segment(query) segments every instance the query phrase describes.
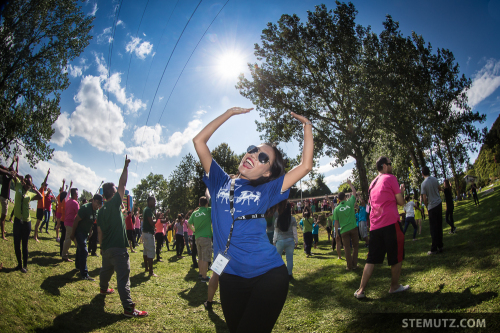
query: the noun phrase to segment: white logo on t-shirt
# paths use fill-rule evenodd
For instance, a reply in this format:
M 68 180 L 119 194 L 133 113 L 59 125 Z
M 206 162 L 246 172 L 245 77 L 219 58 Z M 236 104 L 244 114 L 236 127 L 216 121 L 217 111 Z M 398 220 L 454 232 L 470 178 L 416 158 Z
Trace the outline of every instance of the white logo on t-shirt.
M 234 202 L 237 204 L 242 203 L 240 204 L 244 204 L 246 201 L 248 205 L 250 205 L 250 201 L 254 201 L 253 202 L 258 204 L 259 200 L 260 202 L 261 192 L 257 191 L 241 191 L 239 195 L 234 197 Z M 221 199 L 221 204 L 225 199 L 226 203 L 229 203 L 229 190 L 227 189 L 220 189 L 217 195 L 216 199 Z M 235 185 L 235 192 L 240 187 L 242 186 L 240 185 Z
M 349 209 L 351 208 L 347 205 L 344 206 L 339 208 L 339 211 L 346 211 L 344 210 Z

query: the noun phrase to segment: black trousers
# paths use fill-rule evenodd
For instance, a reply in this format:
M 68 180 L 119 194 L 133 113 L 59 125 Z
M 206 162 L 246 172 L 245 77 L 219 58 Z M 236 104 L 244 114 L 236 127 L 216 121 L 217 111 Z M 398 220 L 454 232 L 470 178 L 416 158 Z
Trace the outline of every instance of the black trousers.
M 60 246 L 60 256 L 62 256 L 63 246 L 66 234 L 66 229 L 62 220 L 60 223 L 60 235 L 61 235 L 59 244 Z
M 193 243 L 191 248 L 192 254 L 192 261 L 194 266 L 196 266 L 198 265 L 197 260 L 197 247 L 196 242 L 195 235 L 193 235 Z
M 179 234 L 176 234 L 176 246 L 177 256 L 182 256 L 183 251 L 184 247 L 184 236 Z
M 97 250 L 98 236 L 97 225 L 95 222 L 92 227 L 92 235 L 89 240 L 88 247 L 88 252 L 89 252 L 94 255 L 96 255 L 95 254 Z
M 26 222 L 22 223 L 18 218 L 14 218 L 13 234 L 14 240 L 14 244 L 15 252 L 18 263 L 18 267 L 27 267 L 28 255 L 28 243 L 29 237 L 31 230 L 31 222 Z M 21 259 L 21 242 L 22 244 L 22 262 Z
M 239 276 L 226 273 L 222 274 L 219 279 L 220 285 L 220 298 L 224 316 L 230 332 L 271 332 L 280 314 L 287 297 L 289 282 L 288 272 L 285 265 L 284 265 L 253 278 L 244 278 Z
M 155 233 L 156 247 L 156 254 L 157 260 L 161 259 L 160 255 L 161 253 L 161 249 L 163 245 L 164 237 L 163 233 Z
M 311 253 L 311 248 L 313 241 L 313 239 L 312 232 L 304 232 L 303 235 L 303 237 L 305 245 L 305 250 L 306 254 L 310 255 Z
M 475 205 L 479 205 L 479 201 L 477 193 L 473 193 L 473 197 Z
M 429 210 L 428 209 L 430 233 L 432 239 L 431 250 L 433 252 L 435 252 L 443 247 L 443 237 L 442 214 L 442 202 L 439 205 Z
M 452 203 L 452 205 L 448 205 L 447 203 L 446 215 L 445 213 L 446 222 L 449 224 L 452 229 L 454 229 L 454 222 L 453 213 L 454 207 Z

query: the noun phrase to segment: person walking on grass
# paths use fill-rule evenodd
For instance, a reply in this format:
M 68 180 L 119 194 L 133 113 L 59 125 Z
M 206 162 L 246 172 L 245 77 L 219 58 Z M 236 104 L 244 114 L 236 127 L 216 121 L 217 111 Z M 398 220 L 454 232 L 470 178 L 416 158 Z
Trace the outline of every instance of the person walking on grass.
M 454 204 L 451 187 L 449 180 L 446 179 L 444 182 L 444 189 L 443 191 L 445 196 L 446 206 L 446 211 L 445 216 L 446 222 L 450 225 L 451 229 L 450 234 L 454 234 L 456 230 L 454 223 L 453 213 L 454 209 Z
M 290 187 L 309 173 L 313 165 L 313 142 L 312 123 L 304 117 L 293 113 L 289 116 L 301 121 L 304 131 L 303 151 L 301 163 L 286 174 L 281 152 L 272 144 L 250 145 L 239 165 L 237 175 L 231 176 L 224 172 L 212 157 L 207 142 L 215 131 L 231 117 L 249 112 L 252 109 L 231 108 L 207 125 L 193 140 L 194 145 L 205 173 L 203 180 L 212 194 L 217 193 L 212 202 L 212 215 L 214 243 L 214 253 L 219 253 L 213 262 L 217 264 L 215 268 L 220 275 L 220 294 L 222 309 L 230 332 L 271 332 L 281 312 L 287 296 L 289 283 L 287 270 L 281 257 L 274 246 L 270 244 L 266 236 L 266 222 L 263 216 L 271 216 L 288 198 Z
M 159 262 L 163 262 L 162 258 L 161 257 L 161 250 L 163 245 L 164 237 L 164 225 L 166 221 L 164 220 L 163 219 L 163 212 L 158 219 L 155 225 L 155 231 L 156 255 L 156 261 Z
M 92 232 L 93 225 L 96 218 L 97 210 L 102 207 L 103 197 L 99 194 L 95 194 L 90 202 L 82 205 L 78 211 L 77 215 L 74 220 L 72 231 L 70 238 L 71 240 L 76 242 L 77 246 L 76 252 L 75 267 L 76 269 L 80 270 L 81 279 L 85 280 L 94 281 L 94 279 L 88 275 L 87 260 L 88 257 L 87 240 Z
M 429 225 L 432 242 L 431 245 L 431 250 L 426 254 L 430 255 L 434 255 L 443 251 L 443 237 L 442 214 L 442 201 L 439 192 L 442 190 L 437 179 L 430 175 L 430 169 L 425 165 L 422 169 L 422 173 L 424 180 L 421 185 L 421 189 L 424 205 L 427 206 L 429 221 Z
M 122 305 L 124 309 L 124 315 L 128 317 L 144 317 L 149 314 L 145 311 L 141 311 L 137 310 L 130 294 L 130 262 L 129 255 L 127 251 L 128 243 L 123 215 L 121 211 L 121 207 L 125 193 L 125 188 L 128 176 L 128 167 L 131 161 L 126 157 L 124 166 L 117 189 L 113 183 L 106 183 L 102 185 L 104 198 L 107 200 L 99 211 L 97 217 L 98 235 L 101 252 L 102 262 L 102 266 L 100 272 L 100 293 L 106 295 L 114 293 L 113 289 L 109 288 L 109 281 L 116 270 L 116 279 L 118 287 L 118 291 Z
M 38 237 L 39 228 L 42 221 L 44 217 L 44 203 L 45 191 L 47 187 L 47 180 L 50 173 L 50 167 L 47 172 L 47 174 L 39 190 L 41 194 L 42 198 L 39 199 L 37 204 L 36 217 L 36 223 L 34 231 L 34 238 L 36 242 L 39 242 Z
M 308 259 L 311 255 L 312 257 L 311 249 L 313 242 L 313 238 L 312 233 L 314 221 L 313 217 L 311 215 L 311 210 L 306 206 L 303 210 L 303 218 L 301 221 L 302 223 L 303 233 L 304 251 Z
M 415 195 L 414 200 L 415 198 L 414 203 L 415 203 L 414 207 L 415 221 L 418 227 L 418 235 L 422 234 L 421 233 L 422 221 L 422 210 L 423 208 L 420 203 L 419 200 L 415 200 L 418 198 Z
M 139 215 L 139 209 L 137 209 L 133 217 L 135 234 L 135 243 L 137 246 L 140 242 L 141 234 L 141 221 Z
M 471 190 L 474 202 L 477 207 L 479 205 L 479 201 L 477 191 L 477 187 L 475 183 L 473 182 L 471 186 Z
M 143 229 L 142 233 L 143 243 L 143 256 L 145 267 L 145 271 L 148 272 L 150 277 L 157 277 L 153 270 L 153 261 L 155 257 L 155 222 L 152 218 L 156 217 L 155 209 L 156 201 L 155 197 L 150 196 L 147 200 L 147 206 L 143 212 Z
M 279 215 L 275 222 L 275 230 L 274 234 L 273 243 L 276 247 L 277 251 L 280 256 L 285 250 L 286 259 L 286 263 L 289 279 L 293 281 L 293 258 L 294 250 L 298 244 L 297 227 L 297 223 L 295 217 L 291 215 L 291 206 L 288 202 L 287 205 L 283 213 Z
M 340 243 L 340 238 L 342 238 L 342 242 L 344 245 L 344 249 L 347 267 L 346 268 L 347 271 L 356 270 L 357 268 L 359 240 L 358 229 L 356 224 L 355 209 L 354 209 L 356 201 L 356 190 L 349 179 L 346 180 L 351 189 L 352 194 L 347 200 L 344 192 L 339 192 L 339 198 L 340 202 L 335 209 L 333 214 L 335 234 L 337 235 L 337 243 Z M 352 257 L 351 254 L 351 243 L 352 245 Z
M 406 203 L 404 207 L 404 210 L 406 214 L 404 227 L 403 232 L 403 234 L 406 234 L 407 229 L 410 224 L 412 225 L 414 229 L 413 234 L 413 241 L 414 241 L 418 240 L 416 238 L 418 227 L 415 221 L 415 204 L 411 199 L 409 195 L 405 198 Z
M 189 219 L 188 224 L 190 230 L 194 231 L 194 236 L 196 240 L 196 244 L 198 256 L 198 265 L 201 282 L 209 282 L 210 278 L 207 274 L 209 264 L 212 260 L 212 238 L 213 234 L 212 230 L 211 209 L 208 205 L 208 200 L 206 196 L 199 197 L 199 208 L 192 213 Z
M 65 214 L 64 221 L 64 225 L 66 230 L 65 233 L 65 238 L 63 244 L 63 248 L 61 256 L 63 260 L 68 262 L 72 262 L 74 260 L 69 259 L 68 254 L 69 249 L 72 241 L 70 237 L 72 233 L 73 229 L 73 222 L 77 215 L 78 211 L 80 207 L 78 201 L 78 188 L 70 188 L 70 199 L 66 201 L 64 209 Z
M 127 215 L 125 218 L 126 232 L 130 250 L 130 252 L 135 253 L 137 252 L 134 250 L 135 244 L 134 226 L 133 219 L 131 212 L 132 211 L 127 211 Z
M 329 212 L 327 212 L 326 215 L 326 229 L 328 237 L 328 243 L 332 242 L 331 241 L 331 237 L 333 224 L 333 215 Z M 332 248 L 333 250 L 333 245 Z
M 317 215 L 315 215 L 313 219 L 314 220 L 312 232 L 313 244 L 314 249 L 317 249 L 317 246 L 319 242 L 319 220 Z
M 29 235 L 31 231 L 31 220 L 29 206 L 30 201 L 39 200 L 42 196 L 33 183 L 32 177 L 28 174 L 23 177 L 13 170 L 11 174 L 15 183 L 15 201 L 14 210 L 15 214 L 13 230 L 14 242 L 14 246 L 16 257 L 18 264 L 15 270 L 21 270 L 22 273 L 27 273 L 28 249 L 28 245 Z M 21 258 L 21 242 L 22 244 L 22 261 Z
M 403 292 L 409 289 L 409 285 L 404 286 L 399 284 L 399 280 L 401 272 L 402 262 L 404 258 L 404 235 L 399 224 L 399 214 L 397 205 L 404 206 L 405 202 L 402 193 L 404 193 L 404 184 L 398 185 L 397 179 L 392 173 L 392 163 L 389 158 L 382 156 L 376 161 L 376 167 L 379 173 L 377 177 L 371 182 L 368 192 L 368 204 L 370 207 L 370 235 L 369 250 L 359 289 L 354 293 L 354 297 L 359 298 L 365 298 L 365 289 L 374 270 L 375 264 L 379 264 L 383 263 L 386 253 L 388 262 L 391 267 L 391 282 L 389 293 Z
M 43 232 L 42 231 L 45 224 L 46 233 L 49 234 L 48 230 L 51 212 L 52 200 L 54 200 L 54 197 L 52 192 L 50 188 L 47 188 L 47 193 L 45 194 L 44 201 L 44 219 L 41 225 L 40 224 L 39 232 Z
M 14 171 L 13 165 L 16 161 L 16 166 L 15 173 L 18 173 L 19 164 L 19 160 L 18 156 L 15 156 L 11 164 L 8 168 L 1 166 L 0 169 L 0 173 L 2 176 L 2 188 L 0 194 L 0 204 L 2 212 L 0 217 L 1 231 L 1 236 L 3 240 L 7 240 L 6 236 L 5 227 L 5 222 L 7 214 L 8 209 L 8 205 L 10 197 L 10 187 L 13 176 L 12 172 Z
M 174 231 L 176 239 L 176 245 L 177 259 L 183 259 L 182 255 L 184 248 L 184 231 L 183 233 L 184 227 L 184 219 L 182 215 L 183 214 L 178 214 L 178 216 L 176 222 L 174 226 Z

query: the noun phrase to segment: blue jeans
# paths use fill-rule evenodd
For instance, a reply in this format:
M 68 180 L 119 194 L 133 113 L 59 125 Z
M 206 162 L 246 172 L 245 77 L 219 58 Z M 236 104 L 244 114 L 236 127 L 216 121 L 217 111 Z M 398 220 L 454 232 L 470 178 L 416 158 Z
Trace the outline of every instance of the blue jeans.
M 191 255 L 191 250 L 189 244 L 189 239 L 188 232 L 184 232 L 183 235 L 185 244 L 186 244 L 187 253 L 190 255 Z
M 286 257 L 286 261 L 288 273 L 290 275 L 292 275 L 293 263 L 293 255 L 295 246 L 295 242 L 293 238 L 289 238 L 285 239 L 279 240 L 276 243 L 276 247 L 278 254 L 282 254 L 283 250 L 285 250 Z
M 87 260 L 88 255 L 87 242 L 87 236 L 86 236 L 82 233 L 76 230 L 75 234 L 75 238 L 77 245 L 75 264 L 75 267 L 80 270 L 81 277 L 87 277 L 88 275 Z
M 405 234 L 410 223 L 412 225 L 414 229 L 413 234 L 413 239 L 416 239 L 417 230 L 418 228 L 416 223 L 414 217 L 406 217 L 405 222 L 404 228 L 403 230 L 403 234 Z
M 44 210 L 44 219 L 42 223 L 39 228 L 40 232 L 42 229 L 45 224 L 46 232 L 48 231 L 48 227 L 50 218 L 50 210 Z

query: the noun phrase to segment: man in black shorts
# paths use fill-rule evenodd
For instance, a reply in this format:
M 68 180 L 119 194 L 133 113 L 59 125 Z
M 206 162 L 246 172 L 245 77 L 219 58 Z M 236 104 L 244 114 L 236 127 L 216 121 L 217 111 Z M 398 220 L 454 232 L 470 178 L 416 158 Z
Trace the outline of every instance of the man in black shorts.
M 386 157 L 381 157 L 376 161 L 376 166 L 379 174 L 372 182 L 369 188 L 370 222 L 370 234 L 369 251 L 359 289 L 353 294 L 357 298 L 364 298 L 366 286 L 374 270 L 374 265 L 383 263 L 386 252 L 387 254 L 388 263 L 391 267 L 391 274 L 392 278 L 389 293 L 393 293 L 405 291 L 409 289 L 409 285 L 404 286 L 399 284 L 399 280 L 402 264 L 404 257 L 404 235 L 399 224 L 399 215 L 397 205 L 404 206 L 405 202 L 402 193 L 404 193 L 404 184 L 399 186 L 396 178 L 392 173 L 392 165 L 390 159 Z

